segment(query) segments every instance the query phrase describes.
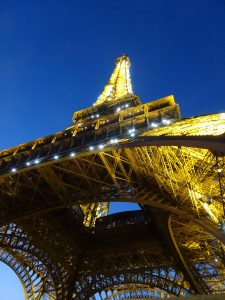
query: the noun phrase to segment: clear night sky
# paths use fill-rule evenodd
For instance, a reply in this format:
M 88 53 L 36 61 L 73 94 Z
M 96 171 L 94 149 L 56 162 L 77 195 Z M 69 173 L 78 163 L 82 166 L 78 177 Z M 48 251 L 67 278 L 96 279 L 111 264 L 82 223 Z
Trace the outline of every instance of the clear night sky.
M 103 1 L 97 0 L 19 0 L 0 0 L 0 109 L 1 113 L 0 124 L 0 150 L 61 130 L 69 125 L 74 111 L 90 106 L 97 98 L 115 66 L 115 58 L 125 52 L 129 55 L 132 65 L 131 73 L 134 92 L 145 102 L 172 94 L 180 105 L 183 117 L 225 111 L 225 0 L 155 0 Z M 11 298 L 0 291 L 0 300 L 19 300 L 24 298 L 18 295 Z

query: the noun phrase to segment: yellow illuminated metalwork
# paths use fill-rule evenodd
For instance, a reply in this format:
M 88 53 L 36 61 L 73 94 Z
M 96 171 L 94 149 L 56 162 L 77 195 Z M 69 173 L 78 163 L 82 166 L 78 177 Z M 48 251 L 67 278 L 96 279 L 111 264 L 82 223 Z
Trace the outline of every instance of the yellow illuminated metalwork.
M 104 88 L 101 94 L 95 103 L 95 105 L 99 105 L 105 102 L 118 100 L 128 95 L 132 94 L 132 88 L 130 76 L 130 61 L 128 57 L 129 56 L 124 55 L 116 59 L 116 66 L 107 84 Z
M 120 237 L 111 243 L 103 238 L 105 232 L 98 235 L 98 248 L 95 252 L 87 239 L 83 245 L 80 237 L 83 232 L 94 234 L 100 218 L 108 214 L 109 201 L 138 202 L 152 218 L 157 210 L 161 212 L 165 219 L 158 219 L 154 224 L 165 226 L 164 231 L 158 230 L 161 239 L 166 243 L 168 238 L 172 244 L 182 271 L 175 273 L 175 269 L 162 270 L 160 261 L 156 284 L 156 288 L 167 290 L 168 294 L 177 289 L 177 295 L 190 291 L 192 293 L 212 293 L 225 292 L 224 246 L 225 242 L 225 235 L 220 225 L 224 222 L 225 186 L 225 141 L 221 142 L 220 152 L 211 148 L 210 143 L 203 148 L 191 145 L 164 146 L 140 144 L 143 139 L 170 137 L 194 137 L 198 139 L 205 137 L 223 137 L 225 133 L 225 113 L 181 119 L 179 107 L 172 95 L 147 103 L 143 105 L 138 97 L 133 95 L 129 69 L 130 63 L 128 56 L 124 55 L 117 59 L 115 69 L 108 83 L 94 105 L 88 108 L 74 113 L 72 126 L 50 136 L 41 138 L 0 152 L 1 220 L 8 225 L 1 228 L 1 241 L 7 251 L 12 248 L 18 261 L 20 275 L 27 270 L 38 269 L 33 279 L 27 276 L 24 284 L 27 288 L 26 293 L 30 293 L 29 299 L 36 299 L 35 293 L 30 291 L 35 286 L 36 274 L 41 278 L 38 297 L 46 286 L 51 288 L 46 293 L 54 299 L 78 299 L 75 292 L 67 295 L 75 277 L 78 292 L 82 291 L 81 299 L 86 299 L 85 279 L 81 278 L 79 283 L 77 277 L 86 273 L 90 290 L 94 293 L 94 287 L 91 282 L 102 277 L 102 290 L 111 291 L 115 287 L 115 296 L 122 296 L 131 290 L 136 290 L 138 281 L 132 286 L 128 286 L 129 280 L 139 279 L 138 273 L 133 275 L 120 273 L 121 269 L 119 264 L 127 262 L 125 270 L 137 272 L 139 259 L 143 259 L 148 276 L 154 274 L 156 264 L 149 270 L 149 262 L 155 259 L 155 250 L 152 251 L 150 259 L 144 256 L 146 250 L 138 243 L 138 254 L 125 242 L 121 249 L 115 247 L 120 241 Z M 117 270 L 120 278 L 128 276 L 128 281 L 116 288 L 112 280 L 106 289 L 102 268 L 97 275 L 96 269 L 112 266 L 111 272 Z M 150 292 L 143 279 L 145 274 L 141 274 L 142 292 Z M 47 270 L 52 270 L 56 284 L 55 291 Z M 114 222 L 106 227 L 116 229 Z M 101 252 L 101 245 L 106 246 L 110 247 Z M 19 248 L 15 251 L 17 245 L 23 248 L 24 252 Z M 107 256 L 114 246 L 114 252 Z M 108 259 L 106 265 L 102 257 Z M 2 259 L 6 258 L 3 250 Z M 118 255 L 125 255 L 122 260 Z M 41 258 L 35 258 L 41 253 Z M 12 258 L 9 263 L 15 263 Z M 24 255 L 30 251 L 31 255 Z M 42 253 L 43 248 L 48 249 Z M 123 230 L 118 230 L 121 235 Z
M 168 135 L 172 136 L 179 135 L 200 136 L 211 135 L 215 136 L 223 134 L 225 131 L 225 113 L 220 113 L 216 114 L 212 114 L 203 116 L 198 116 L 184 119 L 177 121 L 173 123 L 169 126 L 163 127 L 159 127 L 150 131 L 145 132 L 144 135 Z

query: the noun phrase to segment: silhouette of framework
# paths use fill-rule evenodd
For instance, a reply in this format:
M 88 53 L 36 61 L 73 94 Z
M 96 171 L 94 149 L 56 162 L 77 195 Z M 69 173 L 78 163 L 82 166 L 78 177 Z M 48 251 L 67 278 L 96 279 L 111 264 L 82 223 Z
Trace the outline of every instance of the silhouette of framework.
M 225 239 L 224 205 L 225 197 L 225 113 L 181 119 L 179 107 L 172 95 L 144 104 L 133 94 L 130 76 L 130 61 L 126 54 L 117 59 L 114 71 L 103 91 L 92 107 L 76 112 L 73 117 L 73 125 L 59 132 L 0 152 L 0 218 L 1 222 L 0 259 L 15 271 L 23 286 L 26 300 L 49 299 L 61 300 L 82 299 L 117 299 L 120 295 L 123 299 L 148 298 L 155 296 L 225 293 L 224 247 Z M 114 201 L 139 203 L 141 210 L 108 215 L 108 204 Z

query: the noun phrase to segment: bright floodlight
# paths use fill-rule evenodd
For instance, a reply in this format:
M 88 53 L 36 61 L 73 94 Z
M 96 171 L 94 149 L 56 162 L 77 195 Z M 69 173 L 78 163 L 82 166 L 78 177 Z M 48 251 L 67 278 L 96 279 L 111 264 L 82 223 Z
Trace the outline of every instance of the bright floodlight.
M 104 147 L 103 143 L 102 145 L 101 143 L 98 147 L 99 149 L 103 149 Z
M 29 166 L 30 166 L 30 162 L 26 162 L 26 165 Z
M 14 173 L 18 170 L 16 168 L 12 168 L 11 171 L 12 172 Z
M 69 156 L 74 157 L 75 155 L 75 153 L 73 152 L 69 154 L 71 155 Z
M 134 133 L 135 132 L 135 128 L 131 128 L 133 129 L 129 129 L 128 132 L 129 133 Z
M 152 124 L 151 122 L 151 127 L 155 128 L 158 127 L 158 124 L 157 124 L 153 122 Z
M 112 143 L 113 144 L 118 142 L 118 139 L 116 138 L 112 139 L 111 138 L 110 143 Z
M 94 148 L 95 147 L 91 146 L 89 148 L 90 151 L 94 150 Z
M 60 157 L 57 155 L 55 155 L 54 158 L 56 160 Z
M 33 162 L 36 164 L 39 164 L 40 162 L 41 161 L 37 159 Z
M 170 120 L 166 119 L 162 119 L 162 123 L 166 125 L 170 124 L 172 122 Z

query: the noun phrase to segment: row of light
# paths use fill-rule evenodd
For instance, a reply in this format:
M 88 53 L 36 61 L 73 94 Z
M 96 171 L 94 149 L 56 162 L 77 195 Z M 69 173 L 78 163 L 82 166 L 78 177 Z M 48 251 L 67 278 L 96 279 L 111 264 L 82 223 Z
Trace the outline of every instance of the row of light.
M 28 166 L 28 167 L 33 165 L 37 165 L 37 164 L 41 163 L 41 159 L 36 159 L 36 160 L 28 162 L 26 162 L 26 166 Z M 61 157 L 58 155 L 54 155 L 53 158 L 55 160 L 57 160 Z M 17 169 L 16 168 L 12 168 L 11 171 L 12 173 L 16 173 Z M 69 156 L 72 157 L 76 156 L 75 155 L 74 151 L 73 153 L 72 151 Z
M 36 160 L 30 162 L 26 162 L 26 166 L 30 166 L 33 165 L 38 164 L 42 161 L 40 159 L 36 159 Z M 136 136 L 135 135 L 136 129 L 134 128 L 132 128 L 128 130 L 128 134 L 132 137 Z M 114 144 L 118 142 L 119 140 L 116 138 L 109 140 L 110 145 L 111 144 Z M 162 122 L 163 124 L 167 125 L 171 123 L 171 121 L 167 119 L 163 119 Z M 159 125 L 156 123 L 152 122 L 150 126 L 154 128 L 158 127 Z M 106 146 L 104 144 L 100 144 L 97 148 L 101 150 Z M 59 159 L 59 154 L 58 156 L 57 154 L 52 157 L 56 160 Z M 90 146 L 89 149 L 91 151 L 92 151 L 96 148 L 94 146 Z M 13 173 L 14 173 L 18 170 L 16 168 L 12 168 L 11 171 Z M 73 152 L 69 154 L 71 155 L 69 156 L 74 157 L 75 155 L 75 153 Z M 219 169 L 217 170 L 219 173 L 223 171 L 223 169 Z M 224 233 L 225 231 L 225 222 L 224 224 Z M 126 104 L 125 107 L 127 107 L 130 105 Z M 98 115 L 94 116 L 96 117 L 100 116 Z M 77 124 L 80 125 L 82 124 Z
M 166 119 L 162 119 L 162 121 L 163 125 L 167 125 L 171 124 L 171 120 Z M 159 127 L 161 125 L 158 123 L 152 122 L 150 125 L 150 127 L 155 128 Z M 130 132 L 132 131 L 130 130 L 127 132 L 129 133 L 131 137 L 134 137 L 135 136 L 134 132 Z M 99 117 L 99 114 L 95 115 L 92 115 L 91 118 L 98 117 Z M 83 125 L 84 124 L 78 123 L 78 125 L 79 127 Z M 105 120 L 107 121 L 104 121 L 104 123 L 107 122 L 108 124 L 109 120 Z M 85 126 L 84 129 L 87 129 L 87 126 Z M 120 109 L 120 107 L 116 109 L 118 110 L 116 111 L 120 111 L 117 109 Z M 127 103 L 125 106 L 129 106 Z M 94 127 L 93 123 L 92 126 L 93 127 Z
M 135 135 L 135 133 L 136 129 L 134 128 L 128 130 L 128 134 L 132 137 L 136 136 Z
M 162 119 L 162 123 L 165 125 L 169 125 L 171 122 L 171 120 L 166 119 Z M 160 124 L 153 122 L 150 124 L 151 127 L 156 128 L 159 126 L 160 126 Z
M 136 136 L 135 135 L 135 133 L 136 129 L 134 128 L 128 130 L 128 134 L 132 137 Z M 171 120 L 166 119 L 162 119 L 162 123 L 165 125 L 169 125 L 171 122 Z M 149 125 L 153 128 L 158 128 L 156 127 L 160 126 L 160 124 L 153 122 Z
M 109 144 L 115 144 L 119 142 L 120 141 L 116 138 L 112 139 L 109 141 Z M 98 149 L 102 150 L 105 146 L 105 144 L 101 144 L 97 146 L 96 149 Z M 92 151 L 96 148 L 94 146 L 90 146 L 89 149 L 91 151 Z
M 41 162 L 41 159 L 36 159 L 36 160 L 28 162 L 26 162 L 26 166 L 30 166 L 38 164 Z M 114 138 L 110 140 L 109 143 L 112 144 L 118 143 L 119 140 L 116 138 Z M 97 150 L 98 149 L 102 150 L 105 146 L 105 144 L 101 144 L 97 146 Z M 57 154 L 53 156 L 54 161 L 55 160 L 57 160 L 61 157 Z M 16 173 L 17 171 L 17 169 L 16 168 L 12 168 L 11 171 L 12 173 Z M 94 146 L 90 146 L 89 149 L 91 151 L 92 151 L 96 148 Z M 72 157 L 76 156 L 75 155 L 74 151 L 73 153 L 72 151 L 69 156 Z
M 116 112 L 118 112 L 125 108 L 128 108 L 129 106 L 129 104 L 126 104 L 122 105 L 118 107 L 117 106 Z M 166 119 L 162 119 L 162 123 L 165 125 L 169 125 L 171 122 L 171 120 Z M 150 125 L 150 127 L 154 128 L 158 128 L 156 127 L 160 126 L 160 124 L 153 122 Z M 100 116 L 100 114 L 95 114 L 97 115 L 91 115 L 91 119 L 99 118 Z M 78 125 L 79 127 L 83 125 L 82 123 L 78 123 Z M 108 123 L 109 121 L 110 120 L 105 121 Z M 86 129 L 87 129 L 87 127 L 83 128 Z M 133 134 L 130 136 L 134 136 Z M 92 125 L 93 127 L 95 126 L 93 125 Z M 130 112 L 129 114 L 131 114 Z
M 116 112 L 118 112 L 125 108 L 128 108 L 129 106 L 129 104 L 127 104 L 117 107 Z
M 117 106 L 116 112 L 122 111 L 121 110 L 129 107 L 129 104 L 124 104 L 126 105 L 122 105 L 118 107 Z M 91 115 L 91 119 L 99 118 L 100 116 L 100 114 L 96 114 L 94 115 L 95 114 Z M 81 126 L 83 124 L 79 123 L 78 126 Z M 95 105 L 95 104 L 96 103 L 92 104 Z
M 98 118 L 99 118 L 100 115 L 98 114 L 94 115 L 91 115 L 91 119 Z

